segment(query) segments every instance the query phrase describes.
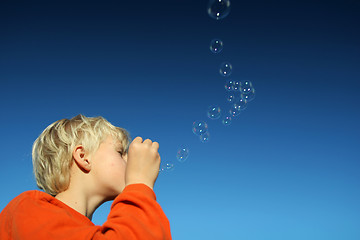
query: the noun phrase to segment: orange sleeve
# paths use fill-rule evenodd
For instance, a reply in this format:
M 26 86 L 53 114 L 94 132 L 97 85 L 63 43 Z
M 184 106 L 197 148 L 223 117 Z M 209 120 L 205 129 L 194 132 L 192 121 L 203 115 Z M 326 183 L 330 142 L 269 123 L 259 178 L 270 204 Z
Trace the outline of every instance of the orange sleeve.
M 56 240 L 128 240 L 171 240 L 170 225 L 166 216 L 160 206 L 156 201 L 155 195 L 152 189 L 143 184 L 134 184 L 126 187 L 122 193 L 114 199 L 107 221 L 101 226 L 96 226 L 87 218 L 51 196 L 47 197 L 40 197 L 40 199 L 16 198 L 8 204 L 0 214 L 0 240 L 30 240 L 34 239 L 41 240 L 49 239 Z

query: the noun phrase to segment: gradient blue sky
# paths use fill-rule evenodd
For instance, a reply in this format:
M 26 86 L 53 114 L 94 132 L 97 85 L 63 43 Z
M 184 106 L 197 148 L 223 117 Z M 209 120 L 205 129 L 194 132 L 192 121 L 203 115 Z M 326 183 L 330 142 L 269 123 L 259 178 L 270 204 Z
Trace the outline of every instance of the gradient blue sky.
M 190 157 L 184 164 L 176 163 L 174 171 L 160 174 L 155 188 L 159 201 L 170 220 L 174 240 L 223 239 L 270 240 L 360 240 L 360 124 L 360 13 L 360 1 L 232 1 L 231 15 L 220 21 L 212 20 L 206 13 L 207 1 L 174 0 L 140 1 L 84 1 L 0 2 L 0 103 L 1 115 L 0 122 L 2 163 L 0 209 L 21 192 L 37 188 L 32 175 L 31 147 L 34 140 L 47 125 L 59 119 L 72 117 L 80 113 L 90 116 L 103 116 L 116 125 L 126 128 L 133 137 L 140 136 L 159 141 L 162 160 L 175 161 L 177 148 L 184 144 L 190 148 Z M 251 80 L 256 88 L 256 98 L 240 116 L 227 128 L 218 121 L 207 120 L 206 110 L 209 105 L 216 104 L 226 107 L 224 84 L 226 79 L 218 74 L 218 67 L 224 60 L 233 64 L 233 80 Z M 195 119 L 208 121 L 211 138 L 207 144 L 201 143 L 190 130 Z M 93 221 L 97 224 L 103 224 L 109 211 L 109 202 L 95 212 Z M 216 56 L 209 51 L 209 43 L 215 37 L 224 41 L 224 50 Z

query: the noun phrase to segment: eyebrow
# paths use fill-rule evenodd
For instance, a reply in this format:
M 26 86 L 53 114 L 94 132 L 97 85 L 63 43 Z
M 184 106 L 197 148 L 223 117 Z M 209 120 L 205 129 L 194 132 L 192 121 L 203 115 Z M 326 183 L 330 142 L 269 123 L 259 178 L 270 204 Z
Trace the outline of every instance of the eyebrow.
M 114 142 L 114 148 L 115 146 L 116 150 L 120 150 L 122 153 L 124 151 L 124 147 L 122 145 L 119 141 L 115 141 L 117 142 Z

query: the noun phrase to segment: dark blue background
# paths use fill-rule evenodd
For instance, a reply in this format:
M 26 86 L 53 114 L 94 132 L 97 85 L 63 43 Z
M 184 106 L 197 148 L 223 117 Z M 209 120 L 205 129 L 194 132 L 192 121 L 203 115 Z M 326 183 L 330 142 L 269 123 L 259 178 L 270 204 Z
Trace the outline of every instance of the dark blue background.
M 219 21 L 210 18 L 206 11 L 207 1 L 174 0 L 170 1 L 140 1 L 72 1 L 22 2 L 8 1 L 0 3 L 0 102 L 1 116 L 0 121 L 2 164 L 0 210 L 20 192 L 37 188 L 32 176 L 31 155 L 31 144 L 45 127 L 56 120 L 81 113 L 90 116 L 102 115 L 114 124 L 128 129 L 133 137 L 137 135 L 159 141 L 162 161 L 174 161 L 175 170 L 161 173 L 155 189 L 160 203 L 170 220 L 174 239 L 261 239 L 356 240 L 360 238 L 360 160 L 359 156 L 360 130 L 359 92 L 360 66 L 360 1 L 232 1 L 230 16 Z M 232 79 L 253 81 L 256 91 L 256 98 L 240 116 L 228 127 L 206 118 L 206 108 L 212 104 L 219 104 L 226 110 L 224 79 L 217 71 L 222 61 L 230 61 L 233 66 Z M 202 144 L 190 130 L 195 119 L 208 121 L 211 137 L 208 143 Z M 176 163 L 176 151 L 182 145 L 189 146 L 190 158 L 184 164 Z M 224 41 L 224 50 L 216 55 L 210 52 L 209 43 L 215 37 Z M 95 212 L 94 223 L 101 224 L 106 220 L 110 202 Z

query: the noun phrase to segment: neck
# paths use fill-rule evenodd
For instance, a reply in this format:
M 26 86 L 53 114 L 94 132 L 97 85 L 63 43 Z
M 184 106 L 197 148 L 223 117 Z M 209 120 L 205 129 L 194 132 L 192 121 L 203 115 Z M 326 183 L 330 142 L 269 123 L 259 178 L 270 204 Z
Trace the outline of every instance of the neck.
M 55 198 L 61 201 L 78 212 L 82 214 L 91 220 L 94 212 L 101 204 L 105 202 L 105 199 L 101 199 L 100 197 L 90 197 L 85 193 L 79 189 L 75 189 L 74 187 L 70 186 L 68 186 L 70 187 L 66 190 L 56 195 Z

